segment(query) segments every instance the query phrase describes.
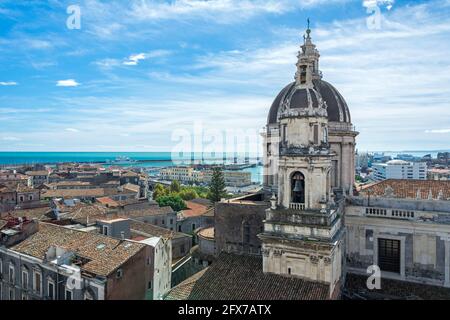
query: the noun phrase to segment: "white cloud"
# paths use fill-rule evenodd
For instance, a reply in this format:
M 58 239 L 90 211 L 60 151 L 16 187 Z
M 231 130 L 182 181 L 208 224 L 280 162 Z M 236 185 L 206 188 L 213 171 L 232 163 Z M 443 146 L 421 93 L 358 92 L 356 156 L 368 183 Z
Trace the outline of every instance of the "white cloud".
M 60 87 L 76 87 L 80 85 L 78 82 L 73 79 L 70 79 L 66 80 L 59 80 L 56 85 Z
M 137 65 L 141 59 L 142 60 L 143 60 L 147 58 L 145 54 L 146 53 L 138 53 L 140 54 L 136 54 L 132 55 L 123 62 L 124 65 Z
M 365 0 L 363 1 L 363 5 L 364 7 L 368 7 L 370 8 L 376 6 L 386 6 L 386 9 L 387 7 L 389 11 L 391 9 L 395 2 L 395 0 Z
M 282 14 L 292 10 L 315 7 L 321 5 L 330 5 L 338 3 L 344 3 L 353 0 L 300 0 L 296 1 L 288 0 L 210 0 L 206 1 L 202 0 L 176 0 L 172 2 L 163 2 L 148 0 L 142 0 L 137 3 L 133 3 L 130 15 L 135 18 L 145 20 L 162 20 L 205 19 L 213 21 L 215 23 L 230 23 L 241 20 L 264 14 Z
M 145 60 L 151 58 L 156 58 L 166 56 L 170 54 L 170 51 L 166 50 L 156 50 L 146 53 L 142 53 L 130 55 L 123 63 L 125 65 L 137 65 L 141 60 Z
M 24 41 L 27 46 L 33 49 L 48 49 L 53 47 L 53 45 L 50 41 L 37 39 L 25 39 Z
M 81 132 L 77 129 L 73 128 L 66 128 L 65 131 L 70 132 L 76 133 Z
M 5 141 L 11 141 L 9 142 L 17 141 L 21 141 L 21 139 L 17 137 L 9 136 L 7 137 L 3 137 L 2 140 Z
M 0 86 L 15 86 L 19 84 L 16 82 L 11 81 L 9 82 L 0 82 Z
M 437 129 L 427 130 L 424 132 L 429 133 L 434 133 L 441 134 L 450 133 L 450 128 L 448 129 Z
M 120 61 L 116 59 L 106 58 L 94 62 L 94 64 L 101 68 L 102 69 L 108 70 L 113 68 L 114 67 L 120 66 Z

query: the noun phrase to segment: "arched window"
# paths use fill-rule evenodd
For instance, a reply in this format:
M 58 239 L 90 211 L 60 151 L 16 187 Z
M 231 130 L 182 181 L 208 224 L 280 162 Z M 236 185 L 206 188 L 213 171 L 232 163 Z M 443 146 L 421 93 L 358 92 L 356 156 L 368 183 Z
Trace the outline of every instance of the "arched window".
M 291 202 L 294 203 L 305 203 L 305 179 L 304 175 L 300 172 L 296 172 L 292 175 L 291 182 Z

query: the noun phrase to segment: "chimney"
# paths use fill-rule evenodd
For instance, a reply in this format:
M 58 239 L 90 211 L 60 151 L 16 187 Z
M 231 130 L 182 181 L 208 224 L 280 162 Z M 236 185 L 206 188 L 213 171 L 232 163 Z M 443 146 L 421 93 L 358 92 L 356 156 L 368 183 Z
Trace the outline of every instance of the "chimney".
M 123 231 L 120 232 L 121 236 L 121 240 L 125 240 L 125 232 Z

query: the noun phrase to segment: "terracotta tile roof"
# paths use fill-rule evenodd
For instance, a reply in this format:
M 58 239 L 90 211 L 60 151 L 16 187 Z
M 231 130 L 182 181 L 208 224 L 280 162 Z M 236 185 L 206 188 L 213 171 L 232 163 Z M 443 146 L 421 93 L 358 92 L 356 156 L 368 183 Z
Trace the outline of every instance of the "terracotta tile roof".
M 31 176 L 45 176 L 49 175 L 49 172 L 45 170 L 40 170 L 38 171 L 28 171 L 27 170 L 26 175 Z
M 122 172 L 121 177 L 136 177 L 140 175 L 132 171 L 128 171 L 123 173 Z
M 110 274 L 145 247 L 146 245 L 129 241 L 124 241 L 94 233 L 90 233 L 45 223 L 39 222 L 39 231 L 17 245 L 12 247 L 11 249 L 18 252 L 41 259 L 44 259 L 48 249 L 52 246 L 57 246 L 76 253 L 80 257 L 87 259 L 89 261 L 81 266 L 81 270 L 97 275 L 106 276 Z
M 0 193 L 8 193 L 15 192 L 15 191 L 4 185 L 0 185 Z
M 48 185 L 57 187 L 60 186 L 88 186 L 92 184 L 90 182 L 78 181 L 73 181 L 67 180 L 69 181 L 62 181 L 51 183 Z
M 17 217 L 26 217 L 30 219 L 44 220 L 48 220 L 50 219 L 48 215 L 51 211 L 51 207 L 40 207 L 42 208 L 38 208 L 19 210 L 15 210 L 9 213 L 10 216 Z
M 183 233 L 177 232 L 148 223 L 132 220 L 130 220 L 130 227 L 131 231 L 140 235 L 146 235 L 149 237 L 161 237 L 165 239 L 170 239 L 184 237 L 191 237 L 191 236 Z
M 207 199 L 201 198 L 196 198 L 189 201 L 191 202 L 203 205 L 209 207 L 211 207 L 213 205 L 211 201 Z
M 149 237 L 140 236 L 136 236 L 131 239 L 131 240 L 136 241 L 140 241 L 145 240 Z
M 187 300 L 191 293 L 198 279 L 200 279 L 208 269 L 208 268 L 205 269 L 197 273 L 180 283 L 171 290 L 169 294 L 165 299 L 166 300 Z
M 124 185 L 123 184 L 123 189 L 126 189 L 134 192 L 138 192 L 140 191 L 140 187 L 137 185 L 129 183 L 128 183 Z
M 92 221 L 95 219 L 99 219 L 107 217 L 106 216 L 107 210 L 105 207 L 98 205 L 83 205 L 81 206 L 80 206 L 74 210 L 67 216 L 66 217 L 81 223 L 86 223 L 89 216 L 89 220 Z
M 225 253 L 221 253 L 217 259 L 198 279 L 194 279 L 192 283 L 186 284 L 191 278 L 185 281 L 185 285 L 175 287 L 171 290 L 166 298 L 168 300 L 175 299 L 198 300 L 324 300 L 329 298 L 329 285 L 297 278 L 286 277 L 273 274 L 265 274 L 262 270 L 262 257 L 258 256 L 238 255 Z
M 26 193 L 39 191 L 39 189 L 35 189 L 31 187 L 26 186 L 21 184 L 18 184 L 16 190 L 19 193 Z
M 96 188 L 94 189 L 68 189 L 48 190 L 42 191 L 41 197 L 44 198 L 64 198 L 68 199 L 82 197 L 101 197 L 105 195 L 105 190 L 101 188 Z
M 124 188 L 123 191 L 122 191 L 117 188 L 106 188 L 101 190 L 103 190 L 103 196 L 109 196 L 122 194 L 125 195 L 135 195 L 137 192 L 133 190 L 131 190 Z
M 186 201 L 187 209 L 181 211 L 181 215 L 186 218 L 193 217 L 195 217 L 203 215 L 210 210 L 212 210 L 210 208 L 204 205 L 190 201 Z
M 368 290 L 366 285 L 367 277 L 350 273 L 348 273 L 346 277 L 344 296 L 350 299 L 385 300 L 436 300 L 450 300 L 450 288 L 429 285 L 388 279 L 384 278 L 381 279 L 381 289 Z
M 133 217 L 144 217 L 149 216 L 166 215 L 172 213 L 174 213 L 173 209 L 169 206 L 164 207 L 160 207 L 156 205 L 154 206 L 148 207 L 143 209 L 129 210 L 128 210 L 119 214 L 125 216 L 132 218 Z
M 109 197 L 101 197 L 96 199 L 100 204 L 110 207 L 118 207 L 119 205 L 120 204 Z
M 370 196 L 384 196 L 387 188 L 389 187 L 393 189 L 394 197 L 416 199 L 418 191 L 419 190 L 421 200 L 422 199 L 428 199 L 429 193 L 431 189 L 433 199 L 437 199 L 440 193 L 442 192 L 443 200 L 450 200 L 450 181 L 432 180 L 416 180 L 394 179 L 389 179 L 364 187 L 359 193 L 367 197 L 370 192 Z

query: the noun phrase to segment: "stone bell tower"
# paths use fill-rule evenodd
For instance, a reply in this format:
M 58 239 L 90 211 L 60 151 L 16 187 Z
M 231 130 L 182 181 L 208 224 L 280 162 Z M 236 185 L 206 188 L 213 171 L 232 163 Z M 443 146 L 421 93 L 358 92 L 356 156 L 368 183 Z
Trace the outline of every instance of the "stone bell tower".
M 330 295 L 335 294 L 341 275 L 343 236 L 344 232 L 341 217 L 342 211 L 335 203 L 332 195 L 331 178 L 332 160 L 335 155 L 331 150 L 328 140 L 328 122 L 327 105 L 319 91 L 315 89 L 313 81 L 322 77 L 318 69 L 319 55 L 310 37 L 311 31 L 308 27 L 304 41 L 298 56 L 297 68 L 294 87 L 287 92 L 283 104 L 277 114 L 279 138 L 279 152 L 277 164 L 277 188 L 271 199 L 271 208 L 267 209 L 263 233 L 259 235 L 262 242 L 263 262 L 263 272 L 273 273 L 326 283 L 330 285 Z

